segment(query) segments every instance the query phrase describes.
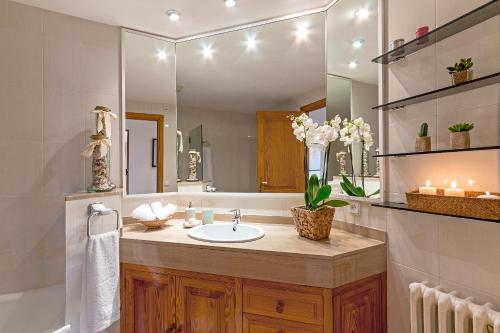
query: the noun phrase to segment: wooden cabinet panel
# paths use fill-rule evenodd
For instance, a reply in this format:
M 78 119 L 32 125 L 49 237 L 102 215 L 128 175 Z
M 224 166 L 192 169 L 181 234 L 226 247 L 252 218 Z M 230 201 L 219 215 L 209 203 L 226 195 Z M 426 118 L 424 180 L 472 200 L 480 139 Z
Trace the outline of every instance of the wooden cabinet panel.
M 304 287 L 282 284 L 278 284 L 261 281 L 257 282 L 244 282 L 243 289 L 243 312 L 249 313 L 312 324 L 323 325 L 323 294 L 321 289 Z
M 122 295 L 122 332 L 129 333 L 160 333 L 173 332 L 175 319 L 175 281 L 174 276 L 139 270 L 127 269 L 122 269 L 122 290 L 124 291 Z
M 194 278 L 187 276 L 178 276 L 176 282 L 176 311 L 177 333 L 232 333 L 236 332 L 236 313 L 235 284 L 233 279 L 221 277 L 213 280 L 209 279 Z
M 244 314 L 243 319 L 243 333 L 323 333 L 323 327 L 321 326 L 313 325 L 290 321 L 249 314 Z
M 333 309 L 334 333 L 381 333 L 385 332 L 385 273 L 378 276 L 369 278 L 335 289 L 333 293 Z

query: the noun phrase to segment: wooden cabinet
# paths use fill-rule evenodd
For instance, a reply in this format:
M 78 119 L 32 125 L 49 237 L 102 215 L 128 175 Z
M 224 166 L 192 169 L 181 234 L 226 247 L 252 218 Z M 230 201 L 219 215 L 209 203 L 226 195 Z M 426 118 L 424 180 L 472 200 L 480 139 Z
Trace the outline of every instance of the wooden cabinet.
M 386 332 L 386 278 L 385 273 L 377 276 L 365 279 L 334 289 L 333 294 L 333 311 L 334 333 L 382 333 Z
M 176 281 L 177 285 L 176 290 L 176 320 L 178 331 L 186 333 L 222 333 L 220 332 L 232 333 L 236 332 L 235 314 L 236 308 L 235 284 L 233 279 L 220 277 L 213 279 L 203 279 L 199 277 L 179 276 Z
M 122 333 L 366 333 L 386 333 L 386 275 L 382 274 L 362 280 L 334 289 L 329 289 L 243 279 L 206 274 L 127 264 L 122 264 Z
M 121 326 L 123 332 L 146 333 L 158 333 L 173 332 L 175 320 L 175 283 L 174 276 L 171 275 L 132 269 L 122 269 L 122 321 Z

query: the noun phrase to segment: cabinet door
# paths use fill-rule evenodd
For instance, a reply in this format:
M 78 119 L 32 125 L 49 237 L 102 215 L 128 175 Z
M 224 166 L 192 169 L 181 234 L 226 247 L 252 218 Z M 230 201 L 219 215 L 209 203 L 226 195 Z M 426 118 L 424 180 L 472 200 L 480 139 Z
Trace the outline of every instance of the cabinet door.
M 175 278 L 171 275 L 131 269 L 124 266 L 122 273 L 122 332 L 127 333 L 167 333 L 174 332 L 175 312 Z
M 236 332 L 236 321 L 235 316 L 236 312 L 235 289 L 235 284 L 233 279 L 222 277 L 219 278 L 198 276 L 193 277 L 187 276 L 178 276 L 176 283 L 176 316 L 177 328 L 176 333 L 232 333 Z
M 244 314 L 243 321 L 243 333 L 323 333 L 323 327 L 321 326 L 313 325 L 285 320 L 266 317 L 264 316 L 248 314 Z
M 334 333 L 381 333 L 385 332 L 385 273 L 377 276 L 369 278 L 335 289 L 333 293 L 333 309 Z

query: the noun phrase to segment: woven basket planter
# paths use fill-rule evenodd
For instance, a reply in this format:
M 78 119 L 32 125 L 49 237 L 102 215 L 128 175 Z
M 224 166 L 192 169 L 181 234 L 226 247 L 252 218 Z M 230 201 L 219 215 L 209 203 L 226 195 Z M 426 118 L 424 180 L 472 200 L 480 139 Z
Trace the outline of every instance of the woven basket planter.
M 462 132 L 450 132 L 450 143 L 451 149 L 465 149 L 470 148 L 470 136 L 469 131 L 466 131 Z
M 291 210 L 295 227 L 300 236 L 313 240 L 321 240 L 329 237 L 332 225 L 335 210 L 334 208 L 325 206 L 315 211 L 311 211 L 302 206 L 303 207 L 293 207 Z
M 430 136 L 426 136 L 424 137 L 417 137 L 415 143 L 415 151 L 418 152 L 426 152 L 431 150 L 431 138 Z
M 437 195 L 432 195 L 420 194 L 416 191 L 406 193 L 408 208 L 424 212 L 436 213 L 440 214 L 451 215 L 466 217 L 500 220 L 500 200 L 476 198 L 485 192 L 465 191 L 465 197 L 444 196 L 444 190 L 438 188 Z M 497 195 L 499 193 L 491 193 Z
M 453 73 L 452 76 L 452 81 L 454 85 L 464 83 L 472 79 L 472 70 L 465 70 L 467 71 L 462 71 Z

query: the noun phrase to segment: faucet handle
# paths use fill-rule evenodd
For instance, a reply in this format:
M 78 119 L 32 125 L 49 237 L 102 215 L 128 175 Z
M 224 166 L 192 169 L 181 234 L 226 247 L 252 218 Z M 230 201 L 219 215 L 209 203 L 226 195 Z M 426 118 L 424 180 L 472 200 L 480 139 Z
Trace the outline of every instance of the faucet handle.
M 229 211 L 233 213 L 233 217 L 234 219 L 238 219 L 241 218 L 241 213 L 240 209 L 236 208 L 237 209 L 233 209 Z

